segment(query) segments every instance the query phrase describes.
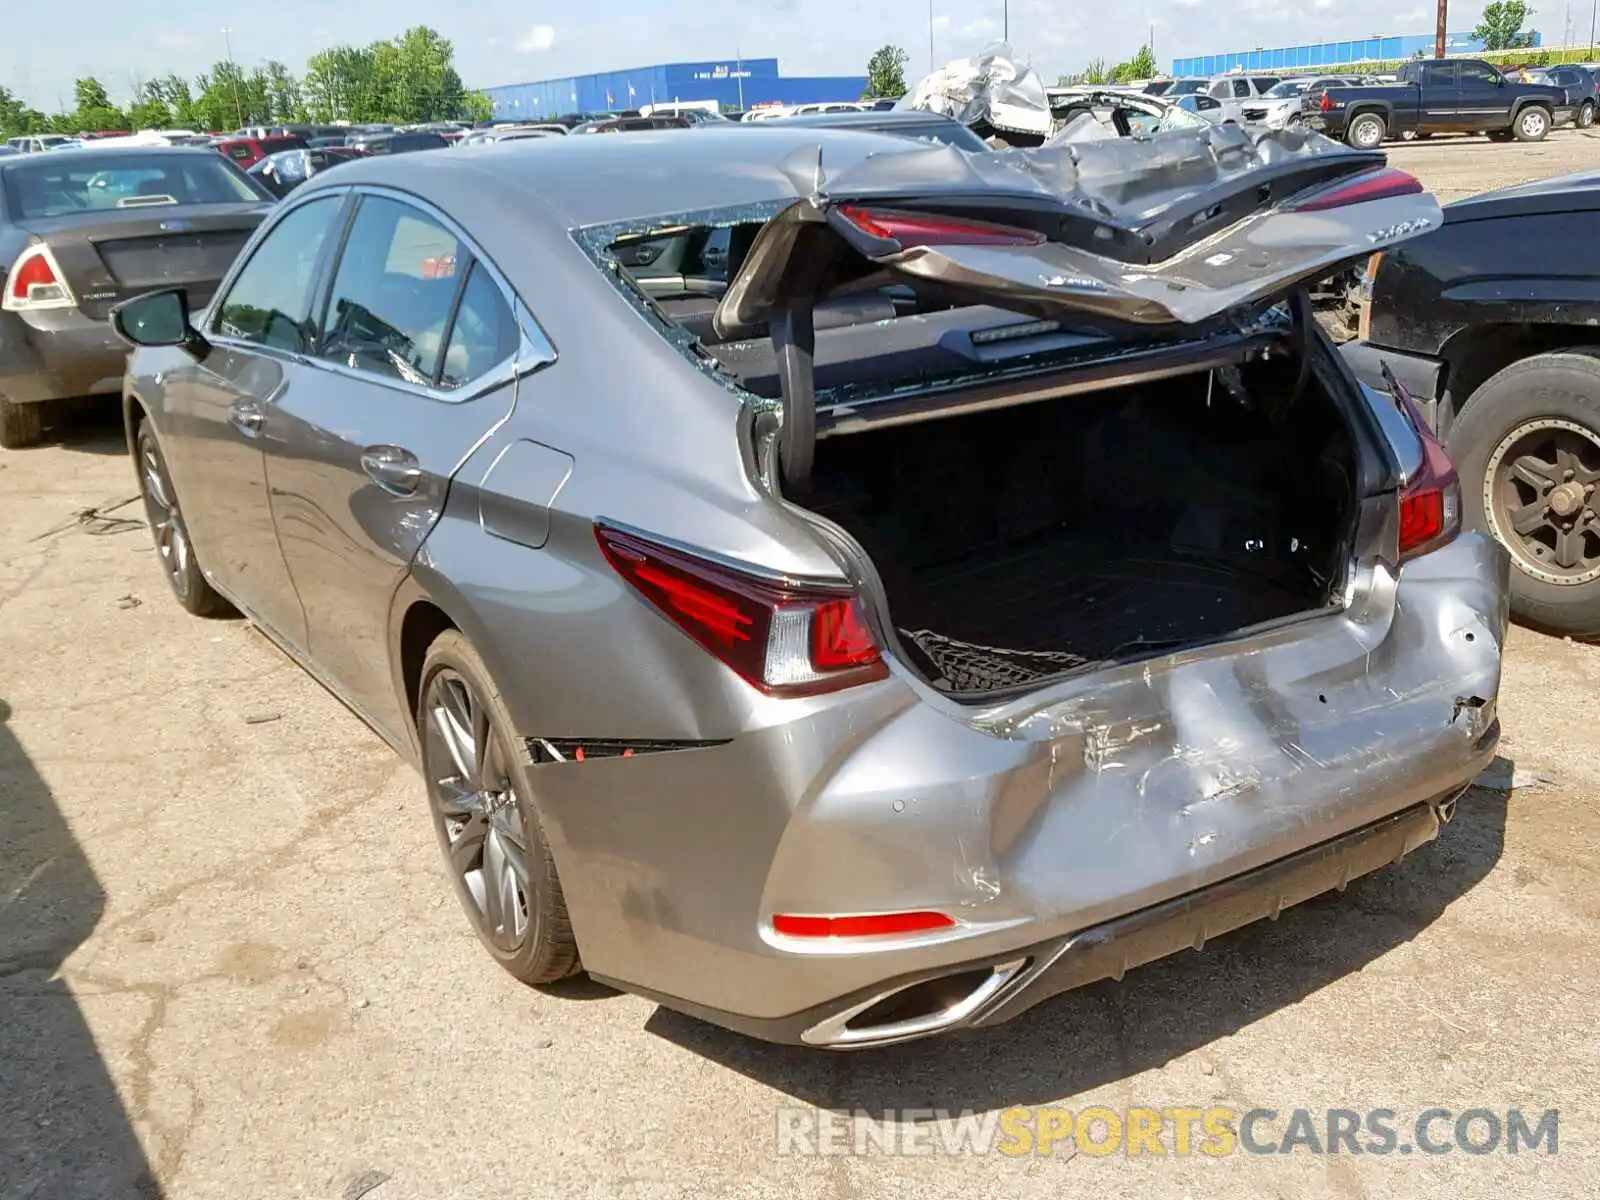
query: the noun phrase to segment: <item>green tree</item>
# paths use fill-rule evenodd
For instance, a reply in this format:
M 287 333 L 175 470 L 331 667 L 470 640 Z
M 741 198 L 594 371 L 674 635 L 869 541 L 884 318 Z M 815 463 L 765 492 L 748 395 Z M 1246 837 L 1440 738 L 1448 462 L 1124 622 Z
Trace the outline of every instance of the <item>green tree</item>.
M 1518 49 L 1532 45 L 1532 33 L 1523 31 L 1522 26 L 1535 12 L 1522 0 L 1493 0 L 1484 7 L 1481 20 L 1472 33 L 1473 38 L 1483 41 L 1487 50 Z
M 115 107 L 102 83 L 93 77 L 76 79 L 74 86 L 76 108 L 70 116 L 70 123 L 74 131 L 96 132 L 126 130 L 129 124 L 127 116 Z
M 491 119 L 494 115 L 494 106 L 489 97 L 482 91 L 473 91 L 465 94 L 458 114 L 458 118 L 477 124 Z
M 274 121 L 278 123 L 298 122 L 307 119 L 300 83 L 284 63 L 270 60 L 265 66 L 269 107 Z
M 1129 80 L 1143 80 L 1150 79 L 1158 73 L 1158 68 L 1152 48 L 1149 44 L 1142 45 L 1128 64 L 1129 70 Z
M 907 88 L 904 72 L 910 58 L 905 50 L 892 44 L 886 44 L 873 53 L 867 65 L 867 85 L 862 98 L 895 98 L 905 95 Z
M 135 101 L 128 111 L 129 122 L 135 131 L 173 128 L 173 114 L 163 97 L 158 83 L 147 83 L 139 88 Z
M 4 87 L 0 85 L 0 135 L 8 137 L 44 132 L 49 129 L 49 118 L 39 111 L 32 108 Z
M 348 120 L 357 122 L 376 119 L 368 115 L 368 98 L 371 94 L 374 63 L 371 50 L 341 45 L 319 52 L 310 58 L 303 84 L 303 93 L 312 117 L 317 121 Z
M 215 128 L 207 125 L 197 110 L 189 80 L 176 74 L 170 74 L 145 85 L 148 97 L 161 100 L 171 114 L 171 127 L 192 130 Z
M 1089 62 L 1083 71 L 1078 75 L 1078 82 L 1091 85 L 1103 85 L 1112 81 L 1111 72 L 1108 68 L 1103 58 L 1096 57 Z

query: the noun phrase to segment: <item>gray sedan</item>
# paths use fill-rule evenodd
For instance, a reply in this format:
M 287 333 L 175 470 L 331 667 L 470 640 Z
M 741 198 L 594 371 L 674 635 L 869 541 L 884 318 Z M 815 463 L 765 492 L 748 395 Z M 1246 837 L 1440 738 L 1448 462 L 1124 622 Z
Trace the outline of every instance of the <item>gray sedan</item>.
M 1495 749 L 1508 561 L 1491 539 L 1462 531 L 1455 473 L 1405 396 L 1363 391 L 1319 332 L 1299 283 L 1438 222 L 1439 206 L 1380 156 L 1288 135 L 1269 147 L 1225 127 L 983 155 L 881 134 L 776 127 L 555 140 L 354 163 L 306 182 L 261 227 L 209 306 L 191 314 L 177 289 L 127 302 L 115 320 L 134 351 L 124 387 L 128 439 L 166 580 L 193 614 L 242 612 L 419 768 L 454 891 L 489 955 L 527 983 L 590 975 L 761 1038 L 834 1048 L 878 1045 L 1006 1020 L 1053 994 L 1180 950 L 1392 863 L 1432 839 Z

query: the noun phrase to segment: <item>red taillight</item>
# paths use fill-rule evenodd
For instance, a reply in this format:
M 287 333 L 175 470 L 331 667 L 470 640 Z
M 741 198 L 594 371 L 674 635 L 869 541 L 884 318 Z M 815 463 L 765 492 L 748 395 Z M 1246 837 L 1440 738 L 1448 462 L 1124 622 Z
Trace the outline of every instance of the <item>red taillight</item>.
M 30 290 L 33 286 L 45 287 L 54 286 L 58 282 L 48 260 L 43 255 L 35 255 L 23 260 L 13 273 L 10 292 L 14 299 L 24 301 L 28 299 Z
M 1394 400 L 1408 416 L 1423 446 L 1423 460 L 1415 475 L 1402 489 L 1399 500 L 1398 561 L 1402 563 L 1438 548 L 1452 540 L 1460 531 L 1462 514 L 1461 490 L 1457 473 L 1445 449 L 1428 427 L 1424 416 L 1403 386 L 1394 384 Z
M 1327 92 L 1323 92 L 1319 104 L 1319 109 L 1323 112 L 1328 112 L 1332 110 L 1334 106 L 1333 102 Z
M 883 936 L 928 932 L 955 927 L 956 921 L 944 914 L 928 910 L 880 914 L 851 916 L 811 916 L 779 914 L 771 918 L 774 931 L 785 936 L 811 938 Z
M 1420 193 L 1424 190 L 1420 181 L 1410 174 L 1391 167 L 1383 167 L 1339 182 L 1287 206 L 1291 211 L 1304 212 L 1319 211 L 1405 195 Z
M 5 288 L 3 307 L 10 311 L 70 307 L 76 303 L 60 276 L 53 258 L 46 245 L 36 244 L 26 250 L 14 263 Z
M 873 237 L 897 241 L 903 249 L 923 246 L 956 245 L 1036 245 L 1045 241 L 1044 235 L 1030 230 L 942 216 L 869 209 L 842 205 L 837 211 L 851 225 Z
M 609 563 L 634 589 L 703 648 L 764 694 L 789 696 L 815 694 L 880 679 L 888 673 L 858 596 L 840 589 L 800 585 L 766 579 L 604 526 L 596 526 L 597 543 Z

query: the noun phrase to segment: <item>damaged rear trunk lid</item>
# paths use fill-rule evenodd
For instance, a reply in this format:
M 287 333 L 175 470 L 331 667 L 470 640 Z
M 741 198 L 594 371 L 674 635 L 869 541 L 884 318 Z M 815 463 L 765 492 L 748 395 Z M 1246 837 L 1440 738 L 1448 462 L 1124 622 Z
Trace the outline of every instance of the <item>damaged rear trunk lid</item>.
M 794 492 L 807 486 L 819 431 L 813 361 L 817 345 L 813 311 L 824 299 L 868 287 L 900 284 L 960 306 L 981 306 L 1111 333 L 1121 355 L 1161 354 L 1166 343 L 1192 348 L 1209 336 L 1237 337 L 1261 309 L 1292 295 L 1306 282 L 1438 225 L 1441 209 L 1411 176 L 1387 167 L 1382 153 L 1354 151 L 1314 134 L 1288 131 L 1251 138 L 1235 126 L 1128 139 L 971 154 L 942 146 L 871 156 L 831 178 L 821 146 L 783 165 L 800 198 L 763 226 L 731 278 L 714 314 L 713 329 L 724 340 L 768 334 L 775 352 L 782 413 L 779 447 L 783 481 Z M 962 381 L 928 379 L 851 396 L 852 428 L 866 428 L 873 402 L 890 399 L 902 418 L 908 406 L 925 416 L 964 399 Z

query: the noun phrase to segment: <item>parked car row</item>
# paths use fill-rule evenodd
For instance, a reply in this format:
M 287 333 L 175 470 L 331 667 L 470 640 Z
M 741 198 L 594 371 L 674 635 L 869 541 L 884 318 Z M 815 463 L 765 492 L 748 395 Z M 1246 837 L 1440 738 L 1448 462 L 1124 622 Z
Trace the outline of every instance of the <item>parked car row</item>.
M 773 1041 L 847 1050 L 1001 1022 L 1056 994 L 1203 942 L 1388 865 L 1434 838 L 1495 750 L 1508 557 L 1485 533 L 1460 528 L 1460 482 L 1404 390 L 1362 388 L 1302 302 L 1304 282 L 1379 249 L 1394 255 L 1441 218 L 1438 204 L 1379 154 L 1280 133 L 1265 147 L 1210 123 L 1005 152 L 1023 170 L 990 173 L 859 121 L 937 124 L 935 113 L 856 113 L 849 133 L 800 118 L 627 137 L 554 137 L 413 159 L 366 155 L 312 177 L 264 216 L 216 287 L 176 283 L 118 303 L 111 318 L 132 349 L 121 386 L 127 439 L 166 584 L 192 614 L 243 613 L 418 767 L 453 891 L 487 952 L 520 981 L 547 982 L 579 972 Z M 117 221 L 179 218 L 88 194 L 157 203 L 137 179 L 73 193 Z M 175 149 L 168 174 L 194 165 L 255 187 L 221 156 Z M 6 295 L 64 299 L 25 258 Z M 0 163 L 8 196 L 18 167 L 66 167 L 84 154 Z

